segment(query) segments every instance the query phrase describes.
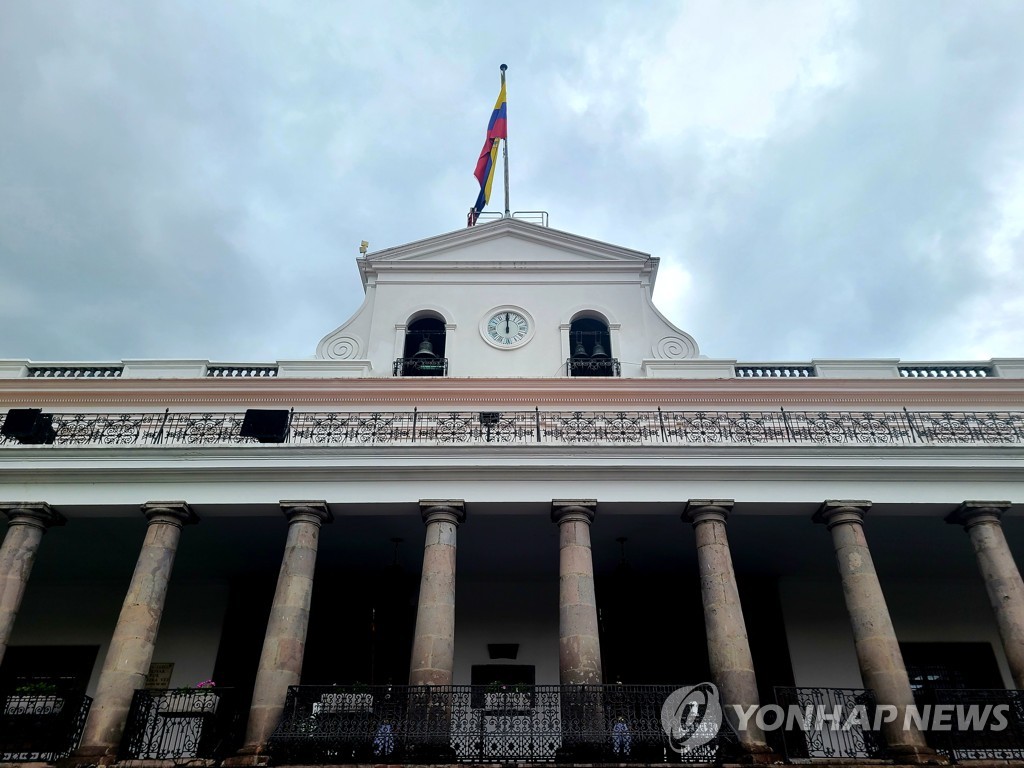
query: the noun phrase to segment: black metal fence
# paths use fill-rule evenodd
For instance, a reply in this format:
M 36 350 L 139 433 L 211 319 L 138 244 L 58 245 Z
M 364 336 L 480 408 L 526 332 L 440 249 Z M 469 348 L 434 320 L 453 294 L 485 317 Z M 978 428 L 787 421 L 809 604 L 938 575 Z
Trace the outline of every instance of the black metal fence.
M 574 377 L 621 377 L 621 366 L 619 361 L 614 358 L 569 358 L 566 362 L 566 375 Z
M 412 376 L 447 376 L 448 368 L 448 359 L 433 357 L 413 357 L 409 358 L 397 358 L 393 364 L 393 376 Z
M 361 762 L 394 763 L 589 762 L 717 762 L 732 750 L 717 737 L 689 751 L 675 752 L 662 725 L 662 706 L 677 686 L 556 686 L 541 685 L 500 689 L 481 686 L 377 686 L 371 687 L 291 686 L 281 723 L 270 741 L 275 761 L 285 764 L 315 764 Z
M 52 762 L 69 756 L 79 743 L 92 699 L 82 694 L 15 694 L 3 696 L 0 714 L 0 762 Z
M 1018 445 L 1024 442 L 1024 412 L 939 412 L 729 411 L 570 411 L 439 412 L 414 410 L 399 412 L 293 412 L 285 444 L 338 446 L 394 444 L 580 444 L 701 446 L 716 445 L 857 445 L 880 446 L 931 445 Z M 255 439 L 239 436 L 245 412 L 156 413 L 53 413 L 51 422 L 57 446 L 145 446 L 260 445 Z M 19 447 L 17 440 L 0 436 L 0 447 Z M 6 418 L 6 411 L 0 411 L 0 426 Z
M 931 709 L 927 714 L 929 727 L 926 733 L 930 745 L 956 762 L 968 760 L 1013 761 L 1024 760 L 1024 690 L 984 689 L 962 690 L 937 690 L 924 692 L 917 697 L 921 712 Z
M 213 759 L 225 757 L 240 746 L 240 713 L 235 690 L 230 688 L 195 688 L 187 689 L 152 690 L 146 689 L 136 691 L 129 712 L 121 747 L 120 759 L 154 759 L 177 760 L 194 758 Z
M 776 703 L 781 707 L 782 727 L 773 728 L 771 734 L 778 734 L 774 739 L 782 748 L 787 761 L 815 759 L 872 759 L 885 757 L 885 746 L 879 732 L 860 723 L 874 724 L 875 720 L 875 699 L 872 691 L 863 689 L 775 687 Z

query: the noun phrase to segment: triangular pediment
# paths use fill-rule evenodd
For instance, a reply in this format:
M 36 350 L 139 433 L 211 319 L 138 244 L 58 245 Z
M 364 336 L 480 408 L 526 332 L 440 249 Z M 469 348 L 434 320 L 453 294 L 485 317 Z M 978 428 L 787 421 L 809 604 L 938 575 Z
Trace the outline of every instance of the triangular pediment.
M 366 267 L 389 265 L 397 266 L 401 263 L 469 263 L 508 262 L 613 263 L 643 265 L 652 260 L 648 254 L 515 219 L 502 219 L 368 254 L 364 260 Z

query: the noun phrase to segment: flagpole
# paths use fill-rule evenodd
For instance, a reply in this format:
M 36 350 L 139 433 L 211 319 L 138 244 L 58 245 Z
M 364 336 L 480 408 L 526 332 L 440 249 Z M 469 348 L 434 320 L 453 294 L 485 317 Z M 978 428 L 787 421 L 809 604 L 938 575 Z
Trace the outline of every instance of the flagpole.
M 503 153 L 504 163 L 504 183 L 505 203 L 504 218 L 511 218 L 509 200 L 509 172 L 508 151 L 507 147 L 508 141 L 508 132 L 506 128 L 506 135 L 504 141 Z M 502 89 L 504 90 L 506 82 L 506 76 L 507 64 L 500 64 Z M 507 91 L 506 94 L 506 125 L 508 121 L 507 114 Z

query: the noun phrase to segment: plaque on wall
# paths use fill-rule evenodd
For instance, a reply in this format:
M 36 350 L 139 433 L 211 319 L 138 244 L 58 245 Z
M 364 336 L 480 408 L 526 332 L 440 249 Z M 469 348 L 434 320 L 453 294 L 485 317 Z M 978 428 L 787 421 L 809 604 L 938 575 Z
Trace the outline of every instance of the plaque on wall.
M 174 662 L 152 662 L 149 668 L 144 687 L 146 689 L 166 689 L 170 688 L 170 683 L 174 667 Z

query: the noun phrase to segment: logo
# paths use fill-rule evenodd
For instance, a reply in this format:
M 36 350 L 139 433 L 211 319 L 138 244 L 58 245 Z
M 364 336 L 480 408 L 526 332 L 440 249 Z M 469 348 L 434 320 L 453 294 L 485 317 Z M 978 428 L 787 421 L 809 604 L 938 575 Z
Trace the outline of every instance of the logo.
M 672 692 L 664 702 L 661 712 L 661 721 L 663 729 L 668 737 L 670 746 L 677 753 L 684 754 L 707 744 L 717 736 L 723 721 L 723 712 L 717 687 L 712 683 L 706 682 L 687 688 L 680 688 Z

